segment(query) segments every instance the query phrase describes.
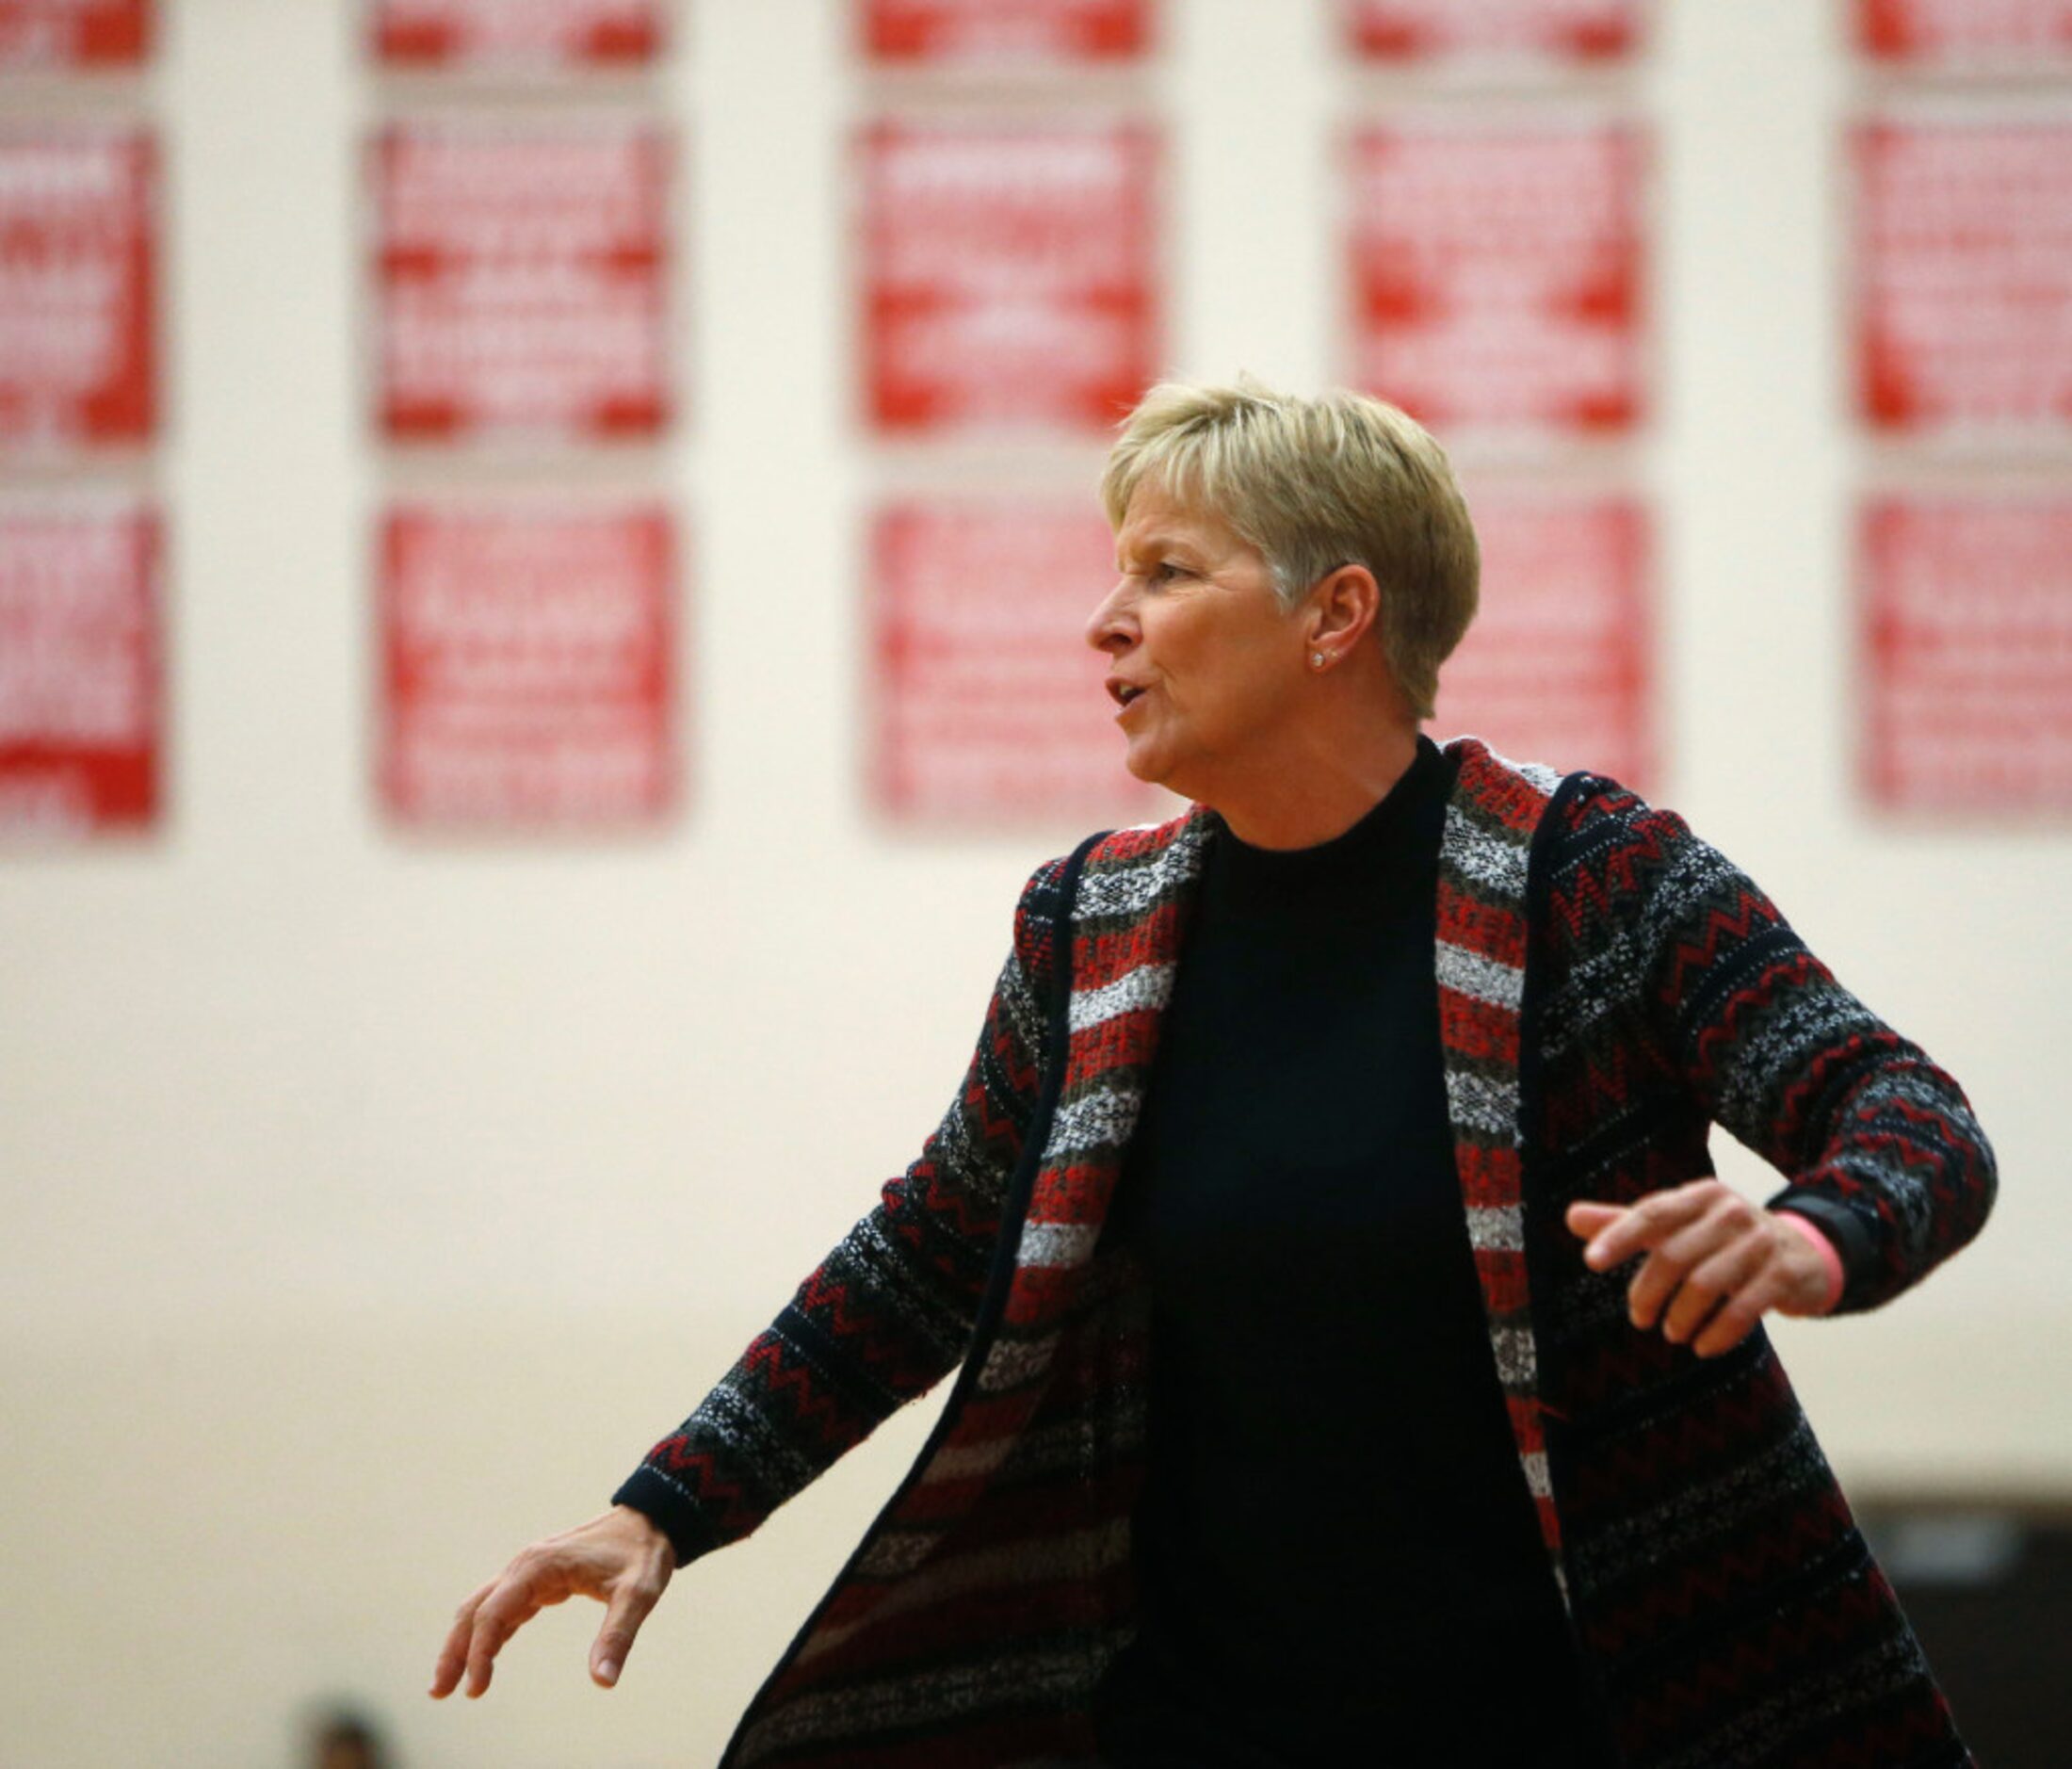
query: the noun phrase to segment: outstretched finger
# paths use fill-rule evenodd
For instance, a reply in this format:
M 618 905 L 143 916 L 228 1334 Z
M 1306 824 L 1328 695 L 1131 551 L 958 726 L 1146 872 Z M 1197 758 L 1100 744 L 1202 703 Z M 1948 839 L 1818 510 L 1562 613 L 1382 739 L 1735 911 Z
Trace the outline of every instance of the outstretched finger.
M 1591 1201 L 1578 1201 L 1570 1204 L 1564 1214 L 1564 1222 L 1571 1233 L 1586 1241 L 1593 1239 L 1626 1214 L 1627 1206 Z
M 1704 1214 L 1716 1199 L 1717 1182 L 1697 1182 L 1652 1194 L 1596 1234 L 1584 1250 L 1585 1263 L 1599 1272 L 1615 1267 L 1638 1254 L 1659 1247 L 1669 1236 Z
M 1762 1271 L 1724 1304 L 1692 1342 L 1692 1349 L 1702 1357 L 1716 1356 L 1736 1347 L 1753 1332 L 1763 1316 L 1782 1302 L 1787 1285 L 1774 1265 Z
M 615 1686 L 637 1633 L 661 1595 L 662 1583 L 646 1578 L 628 1578 L 616 1586 L 609 1600 L 607 1615 L 591 1653 L 591 1673 L 594 1681 L 605 1688 Z
M 1689 1268 L 1659 1248 L 1650 1252 L 1627 1288 L 1627 1316 L 1634 1326 L 1644 1331 L 1656 1327 L 1671 1297 L 1678 1293 L 1689 1274 Z
M 1695 1339 L 1715 1310 L 1756 1279 L 1770 1256 L 1770 1246 L 1762 1236 L 1746 1236 L 1732 1242 L 1693 1267 L 1670 1304 L 1662 1323 L 1664 1337 L 1674 1343 Z
M 476 1590 L 461 1606 L 442 1647 L 429 1692 L 433 1698 L 443 1699 L 457 1686 L 465 1666 L 477 1612 L 500 1581 L 491 1580 Z
M 467 1656 L 468 1686 L 465 1693 L 471 1698 L 478 1697 L 490 1686 L 496 1654 L 516 1631 L 538 1613 L 543 1601 L 534 1586 L 528 1583 L 512 1583 L 507 1577 L 496 1593 L 486 1601 L 477 1613 Z

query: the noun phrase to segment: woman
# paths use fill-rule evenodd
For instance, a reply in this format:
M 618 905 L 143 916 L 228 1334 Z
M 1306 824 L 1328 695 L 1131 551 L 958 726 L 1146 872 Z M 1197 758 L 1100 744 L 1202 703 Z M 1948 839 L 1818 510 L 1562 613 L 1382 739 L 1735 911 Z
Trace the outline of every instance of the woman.
M 1349 394 L 1304 401 L 1246 385 L 1156 388 L 1126 423 L 1103 477 L 1120 577 L 1090 620 L 1133 771 L 1195 802 L 1170 824 L 1099 836 L 1032 876 L 966 1082 L 928 1146 L 680 1430 L 656 1446 L 601 1518 L 530 1549 L 461 1607 L 432 1685 L 481 1694 L 501 1643 L 542 1605 L 581 1591 L 608 1604 L 591 1668 L 607 1685 L 673 1567 L 741 1536 L 887 1414 L 963 1361 L 959 1383 L 920 1460 L 749 1712 L 729 1763 L 1962 1764 L 1965 1748 L 1756 1323 L 1884 1303 L 1976 1234 L 1995 1191 L 1991 1154 L 1956 1084 L 1840 988 L 1750 882 L 1682 824 L 1604 778 L 1514 766 L 1468 738 L 1437 748 L 1418 728 L 1476 603 L 1477 546 L 1443 452 L 1399 411 Z M 1778 1166 L 1789 1183 L 1761 1209 L 1709 1177 L 1708 1122 L 1719 1122 Z

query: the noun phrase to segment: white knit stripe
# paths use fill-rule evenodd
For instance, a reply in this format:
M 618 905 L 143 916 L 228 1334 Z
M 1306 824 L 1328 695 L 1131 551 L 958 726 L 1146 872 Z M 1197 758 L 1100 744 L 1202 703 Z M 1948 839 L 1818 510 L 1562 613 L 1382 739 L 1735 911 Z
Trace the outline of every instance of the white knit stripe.
M 1020 1268 L 1063 1268 L 1083 1264 L 1091 1257 L 1100 1231 L 1098 1225 L 1069 1223 L 1044 1223 L 1031 1221 L 1025 1224 L 1017 1248 L 1016 1262 Z
M 1802 1417 L 1782 1438 L 1724 1475 L 1679 1488 L 1668 1500 L 1599 1524 L 1591 1534 L 1587 1549 L 1578 1549 L 1577 1565 L 1596 1584 L 1619 1577 L 1657 1557 L 1733 1525 L 1773 1502 L 1777 1491 L 1801 1486 L 1819 1475 L 1824 1464 L 1809 1425 Z
M 1565 776 L 1562 771 L 1541 763 L 1516 761 L 1491 749 L 1490 754 L 1492 759 L 1499 762 L 1550 798 L 1558 790 Z
M 1448 1068 L 1446 1075 L 1449 1115 L 1456 1129 L 1472 1129 L 1501 1144 L 1510 1144 L 1515 1137 L 1515 1090 L 1496 1081 L 1454 1068 Z
M 1536 1386 L 1536 1347 L 1530 1328 L 1500 1326 L 1491 1326 L 1490 1335 L 1500 1382 L 1507 1391 L 1530 1393 Z
M 1470 1243 L 1476 1250 L 1516 1253 L 1524 1250 L 1522 1209 L 1514 1205 L 1469 1207 L 1466 1211 Z
M 1030 1339 L 997 1339 L 990 1349 L 977 1379 L 978 1389 L 996 1394 L 1018 1387 L 1039 1375 L 1055 1355 L 1060 1335 L 1054 1332 Z
M 1524 969 L 1441 939 L 1436 946 L 1436 974 L 1439 986 L 1494 1007 L 1515 1013 L 1522 1007 Z
M 1174 967 L 1171 965 L 1142 965 L 1109 983 L 1095 989 L 1075 989 L 1069 1002 L 1070 1031 L 1078 1033 L 1132 1012 L 1164 1007 L 1172 995 Z
M 1118 1148 L 1133 1130 L 1141 1110 L 1142 1093 L 1139 1085 L 1116 1083 L 1099 1088 L 1056 1112 L 1044 1149 L 1045 1163 L 1058 1165 L 1098 1150 Z
M 1520 1460 L 1530 1492 L 1534 1499 L 1551 1498 L 1551 1486 L 1546 1456 L 1545 1451 L 1535 1451 L 1521 1456 Z
M 927 1578 L 909 1580 L 886 1591 L 859 1621 L 817 1629 L 799 1654 L 800 1664 L 844 1643 L 860 1629 L 976 1589 L 1006 1589 L 1064 1576 L 1092 1577 L 1118 1564 L 1129 1551 L 1129 1522 L 1118 1517 L 1101 1525 L 1062 1534 L 1032 1536 L 948 1558 L 930 1566 Z
M 1114 871 L 1087 872 L 1080 876 L 1074 907 L 1077 919 L 1141 917 L 1163 891 L 1165 883 L 1157 865 L 1138 864 Z
M 1045 1016 L 1017 953 L 1011 950 L 996 983 L 996 995 L 1000 1001 L 1012 1030 L 1026 1050 L 1032 1053 L 1042 1051 L 1046 1026 Z
M 1524 836 L 1511 841 L 1465 813 L 1458 804 L 1449 804 L 1442 855 L 1457 868 L 1461 875 L 1492 895 L 1523 901 L 1530 848 Z

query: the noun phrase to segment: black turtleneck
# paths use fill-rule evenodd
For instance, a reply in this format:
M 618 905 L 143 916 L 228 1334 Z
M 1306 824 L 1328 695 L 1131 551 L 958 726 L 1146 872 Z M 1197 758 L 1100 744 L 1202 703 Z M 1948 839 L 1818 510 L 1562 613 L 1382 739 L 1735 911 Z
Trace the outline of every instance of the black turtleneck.
M 1452 1766 L 1589 1763 L 1575 1660 L 1508 1426 L 1468 1245 L 1446 1106 L 1434 971 L 1437 858 L 1455 763 L 1421 738 L 1416 761 L 1384 800 L 1342 836 L 1303 851 L 1261 851 L 1221 830 L 1211 843 L 1148 1095 L 1107 1229 L 1146 1262 L 1153 1296 L 1151 1455 L 1134 1534 L 1143 1627 L 1102 1692 L 1103 1760 L 1118 1764 L 1283 1765 L 1400 1761 Z

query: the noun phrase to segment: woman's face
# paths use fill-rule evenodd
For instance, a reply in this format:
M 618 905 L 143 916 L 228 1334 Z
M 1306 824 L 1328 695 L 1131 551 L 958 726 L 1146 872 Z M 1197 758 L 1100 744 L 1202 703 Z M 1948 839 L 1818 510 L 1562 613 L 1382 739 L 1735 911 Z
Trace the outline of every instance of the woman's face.
M 1087 641 L 1112 659 L 1107 689 L 1120 706 L 1115 719 L 1127 738 L 1126 765 L 1133 775 L 1215 805 L 1221 786 L 1256 769 L 1266 747 L 1259 739 L 1273 730 L 1303 686 L 1303 643 L 1297 618 L 1280 608 L 1264 557 L 1211 513 L 1186 509 L 1147 480 L 1136 489 L 1116 537 L 1119 581 L 1092 614 Z

